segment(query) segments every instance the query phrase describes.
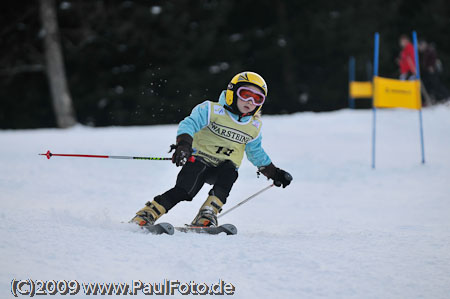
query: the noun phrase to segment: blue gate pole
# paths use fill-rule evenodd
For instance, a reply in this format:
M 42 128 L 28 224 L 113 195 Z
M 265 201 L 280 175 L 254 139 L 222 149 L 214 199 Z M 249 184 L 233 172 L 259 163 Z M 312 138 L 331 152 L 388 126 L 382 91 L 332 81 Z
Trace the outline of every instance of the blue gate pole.
M 420 68 L 418 50 L 418 46 L 417 35 L 416 31 L 412 31 L 415 54 L 415 59 L 416 75 L 416 79 L 420 81 Z M 423 130 L 422 109 L 419 109 L 419 120 L 420 132 L 421 146 L 422 160 L 422 164 L 426 163 L 425 162 L 424 138 Z
M 419 113 L 420 130 L 421 144 L 422 160 L 422 164 L 425 164 L 425 159 L 424 142 L 423 126 L 422 113 L 422 108 L 421 110 L 420 108 Z
M 373 120 L 372 141 L 372 168 L 375 169 L 375 160 L 376 154 L 375 156 L 376 144 L 376 109 L 374 101 L 375 99 L 373 94 L 372 102 L 373 108 L 372 107 L 373 113 Z M 378 74 L 379 54 L 379 32 L 375 33 L 374 44 L 374 61 L 373 74 L 374 78 L 379 75 Z
M 350 83 L 354 81 L 355 79 L 355 59 L 352 55 L 349 59 L 349 108 L 354 109 L 355 105 L 355 101 L 350 92 Z

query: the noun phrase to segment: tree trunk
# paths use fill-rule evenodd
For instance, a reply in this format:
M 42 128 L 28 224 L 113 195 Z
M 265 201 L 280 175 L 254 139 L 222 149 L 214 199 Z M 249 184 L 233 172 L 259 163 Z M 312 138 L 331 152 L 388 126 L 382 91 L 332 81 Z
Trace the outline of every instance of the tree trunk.
M 76 120 L 71 97 L 68 89 L 62 53 L 60 42 L 58 24 L 54 0 L 40 0 L 40 12 L 43 29 L 45 33 L 44 42 L 44 47 L 46 63 L 46 70 L 53 103 L 54 110 L 58 127 L 65 128 L 72 126 L 76 124 Z

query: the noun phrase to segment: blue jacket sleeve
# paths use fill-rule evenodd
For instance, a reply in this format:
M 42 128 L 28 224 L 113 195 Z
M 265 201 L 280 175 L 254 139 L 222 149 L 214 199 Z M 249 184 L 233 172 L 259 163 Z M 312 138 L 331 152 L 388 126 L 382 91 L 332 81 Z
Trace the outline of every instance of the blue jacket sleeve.
M 210 101 L 206 101 L 194 107 L 190 115 L 180 122 L 178 128 L 177 132 L 177 136 L 184 134 L 188 134 L 193 137 L 195 133 L 199 131 L 203 128 L 208 125 L 210 117 Z
M 260 133 L 259 136 L 255 139 L 248 143 L 247 144 L 245 150 L 248 159 L 253 165 L 257 167 L 266 166 L 270 164 L 271 160 L 262 147 L 262 137 Z

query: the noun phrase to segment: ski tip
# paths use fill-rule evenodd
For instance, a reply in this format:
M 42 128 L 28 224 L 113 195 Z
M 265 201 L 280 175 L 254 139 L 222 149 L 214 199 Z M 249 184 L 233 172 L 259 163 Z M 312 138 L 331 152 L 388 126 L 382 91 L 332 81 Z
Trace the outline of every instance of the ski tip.
M 155 235 L 159 235 L 164 234 L 173 235 L 175 230 L 173 226 L 169 223 L 156 223 L 158 224 L 138 226 L 140 227 Z
M 224 224 L 220 226 L 227 235 L 235 235 L 237 234 L 237 230 L 236 226 L 235 226 L 232 224 Z
M 173 235 L 175 230 L 172 224 L 168 223 L 158 223 L 160 224 L 156 224 L 158 225 L 163 229 L 165 233 L 169 235 Z

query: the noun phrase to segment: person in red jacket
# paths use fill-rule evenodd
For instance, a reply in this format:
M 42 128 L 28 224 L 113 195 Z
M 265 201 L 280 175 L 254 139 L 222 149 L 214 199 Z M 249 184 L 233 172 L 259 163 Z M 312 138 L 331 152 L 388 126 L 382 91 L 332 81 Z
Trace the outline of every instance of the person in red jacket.
M 400 70 L 400 79 L 403 80 L 412 78 L 416 73 L 415 55 L 414 48 L 408 36 L 406 35 L 401 35 L 399 41 L 402 50 L 399 57 L 398 62 Z

